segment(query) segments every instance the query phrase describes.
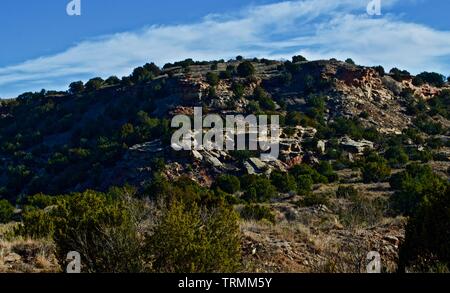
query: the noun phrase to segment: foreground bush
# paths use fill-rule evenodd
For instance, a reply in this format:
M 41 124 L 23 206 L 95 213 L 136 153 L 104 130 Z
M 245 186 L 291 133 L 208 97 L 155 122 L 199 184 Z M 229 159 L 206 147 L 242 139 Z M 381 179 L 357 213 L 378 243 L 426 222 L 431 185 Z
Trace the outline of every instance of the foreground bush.
M 144 262 L 142 258 L 137 230 L 136 213 L 130 212 L 132 203 L 127 201 L 123 198 L 110 193 L 106 194 L 90 191 L 74 195 L 59 203 L 53 215 L 54 231 L 53 236 L 56 246 L 56 253 L 60 264 L 64 264 L 68 251 L 78 251 L 82 257 L 83 272 L 140 272 L 144 270 Z
M 406 270 L 424 272 L 449 272 L 450 266 L 450 189 L 447 184 L 447 188 L 443 191 L 440 190 L 430 191 L 426 197 L 422 200 L 413 216 L 409 220 L 406 230 L 405 240 L 400 249 L 399 262 L 399 270 L 404 271 Z
M 146 251 L 151 253 L 154 271 L 168 273 L 222 272 L 234 272 L 239 268 L 240 260 L 240 242 L 238 218 L 235 212 L 230 208 L 225 206 L 209 209 L 201 208 L 196 205 L 187 206 L 181 202 L 173 202 L 163 212 L 160 223 L 156 227 L 146 241 Z
M 67 252 L 74 251 L 80 252 L 83 272 L 222 272 L 232 272 L 238 269 L 240 262 L 240 246 L 238 218 L 232 207 L 224 204 L 213 205 L 210 201 L 208 206 L 201 203 L 202 195 L 192 195 L 197 192 L 204 192 L 200 189 L 195 191 L 195 187 L 185 185 L 192 196 L 187 198 L 186 202 L 179 199 L 178 195 L 170 198 L 161 197 L 162 193 L 152 202 L 145 199 L 138 199 L 131 188 L 114 188 L 106 193 L 92 191 L 57 197 L 53 201 L 41 195 L 28 201 L 34 204 L 26 207 L 23 216 L 23 224 L 19 230 L 21 234 L 37 238 L 48 237 L 54 241 L 56 249 L 56 256 L 63 269 L 66 264 Z
M 394 210 L 398 213 L 408 215 L 412 215 L 420 203 L 430 195 L 436 193 L 443 193 L 447 185 L 445 181 L 435 174 L 429 166 L 425 165 L 412 164 L 408 166 L 404 172 L 393 175 L 390 181 L 391 187 L 396 191 L 391 198 L 391 203 Z
M 13 206 L 6 200 L 0 200 L 0 223 L 6 223 L 12 220 L 12 218 L 14 211 L 14 206 Z
M 32 208 L 25 211 L 22 216 L 23 225 L 19 226 L 17 230 L 17 234 L 18 234 L 34 238 L 35 239 L 45 238 L 49 238 L 53 236 L 54 229 L 54 225 L 53 210 L 49 209 L 36 209 Z

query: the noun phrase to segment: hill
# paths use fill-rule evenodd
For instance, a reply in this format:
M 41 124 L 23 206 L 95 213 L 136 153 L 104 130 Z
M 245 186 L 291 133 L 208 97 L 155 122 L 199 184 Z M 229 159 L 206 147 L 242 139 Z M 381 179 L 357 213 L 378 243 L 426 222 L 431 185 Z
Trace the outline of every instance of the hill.
M 150 68 L 150 72 L 143 67 L 136 69 L 132 75 L 121 80 L 112 78 L 105 81 L 93 79 L 80 92 L 65 93 L 45 92 L 24 94 L 14 100 L 2 102 L 0 109 L 0 129 L 2 161 L 0 173 L 1 195 L 5 198 L 14 199 L 22 195 L 39 193 L 58 194 L 90 188 L 104 190 L 113 185 L 120 185 L 125 183 L 142 184 L 141 180 L 151 175 L 152 159 L 162 157 L 171 162 L 178 162 L 168 152 L 168 137 L 172 131 L 169 122 L 174 114 L 192 111 L 192 106 L 201 106 L 209 113 L 244 113 L 269 112 L 281 114 L 285 124 L 304 127 L 302 132 L 311 133 L 318 132 L 314 138 L 321 139 L 340 138 L 348 134 L 355 139 L 366 138 L 375 142 L 377 134 L 400 134 L 408 128 L 426 130 L 423 136 L 448 134 L 448 123 L 445 103 L 449 101 L 446 87 L 438 88 L 428 84 L 413 86 L 413 77 L 397 77 L 390 74 L 382 74 L 375 68 L 367 68 L 334 60 L 292 63 L 264 60 L 254 60 L 255 74 L 250 77 L 240 77 L 236 71 L 239 61 L 221 62 L 211 62 L 199 65 L 186 62 L 164 69 Z M 350 129 L 329 129 L 334 120 L 346 125 Z M 299 149 L 300 139 L 295 146 L 300 151 L 293 155 L 287 152 L 284 157 L 304 156 L 304 151 Z M 421 112 L 420 107 L 428 108 L 434 115 L 416 116 Z M 214 87 L 208 84 L 208 75 L 217 76 Z M 255 97 L 255 89 L 261 90 L 263 97 Z M 445 104 L 439 109 L 432 109 L 434 104 Z M 433 103 L 439 97 L 439 103 Z M 328 132 L 338 130 L 336 134 Z M 163 139 L 162 143 L 154 141 Z
M 234 206 L 241 216 L 243 262 L 247 271 L 362 271 L 361 254 L 374 249 L 382 252 L 387 270 L 394 271 L 397 267 L 399 244 L 405 237 L 405 211 L 392 211 L 391 202 L 399 190 L 388 181 L 413 163 L 428 164 L 437 175 L 448 181 L 450 163 L 449 126 L 450 85 L 444 82 L 444 77 L 434 73 L 423 73 L 414 77 L 405 71 L 393 69 L 388 73 L 381 67 L 366 67 L 336 60 L 308 61 L 296 55 L 291 62 L 261 59 L 197 62 L 189 59 L 159 68 L 152 63 L 137 68 L 127 77 L 94 78 L 85 84 L 81 82 L 72 82 L 67 92 L 45 91 L 21 94 L 17 99 L 0 101 L 0 199 L 5 199 L 18 207 L 11 219 L 22 220 L 34 194 L 57 196 L 88 191 L 107 192 L 114 187 L 132 186 L 140 196 L 152 198 L 167 194 L 194 194 L 208 205 L 220 199 Z M 280 139 L 280 156 L 273 162 L 263 162 L 259 157 L 260 151 L 174 151 L 169 140 L 175 130 L 171 126 L 171 119 L 178 114 L 193 115 L 193 107 L 202 107 L 204 114 L 234 115 L 262 114 L 279 115 L 282 132 Z M 184 190 L 164 190 L 168 181 Z

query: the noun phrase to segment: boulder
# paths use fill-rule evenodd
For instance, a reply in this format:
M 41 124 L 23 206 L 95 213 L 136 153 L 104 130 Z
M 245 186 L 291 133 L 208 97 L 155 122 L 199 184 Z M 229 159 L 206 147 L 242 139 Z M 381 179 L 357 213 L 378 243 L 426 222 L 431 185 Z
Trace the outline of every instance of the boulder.
M 250 158 L 249 161 L 254 167 L 260 171 L 262 171 L 268 166 L 258 158 Z
M 3 261 L 5 264 L 10 263 L 17 263 L 21 261 L 21 256 L 15 253 L 10 253 L 4 257 Z
M 200 152 L 196 150 L 192 150 L 192 154 L 194 158 L 195 159 L 199 161 L 202 161 L 203 160 L 203 156 Z
M 205 153 L 204 157 L 207 162 L 217 168 L 221 168 L 223 167 L 223 163 L 217 158 L 207 153 Z
M 248 162 L 244 162 L 244 167 L 249 175 L 253 175 L 257 173 L 253 166 Z
M 324 154 L 326 150 L 326 148 L 325 141 L 321 140 L 319 142 L 318 140 L 317 147 L 318 151 L 322 154 Z

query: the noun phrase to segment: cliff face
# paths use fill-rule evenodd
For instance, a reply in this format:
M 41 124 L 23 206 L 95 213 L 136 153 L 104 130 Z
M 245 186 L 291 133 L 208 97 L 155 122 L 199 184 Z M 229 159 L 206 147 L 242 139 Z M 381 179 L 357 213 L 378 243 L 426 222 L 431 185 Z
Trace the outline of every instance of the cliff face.
M 411 92 L 413 96 L 421 98 L 426 101 L 440 93 L 444 88 L 437 88 L 427 84 L 417 87 L 412 84 L 412 77 L 399 82 L 389 75 L 382 75 L 373 68 L 357 66 L 337 61 L 332 60 L 330 61 L 315 61 L 302 64 L 302 70 L 313 77 L 317 80 L 322 80 L 329 86 L 324 90 L 314 89 L 315 94 L 322 94 L 328 97 L 328 110 L 331 118 L 343 116 L 348 118 L 359 117 L 362 112 L 367 113 L 367 118 L 362 118 L 363 122 L 368 126 L 376 127 L 381 133 L 401 133 L 401 131 L 411 125 L 411 117 L 405 113 L 405 98 L 402 94 L 406 92 Z M 291 96 L 301 96 L 303 92 L 290 92 Z

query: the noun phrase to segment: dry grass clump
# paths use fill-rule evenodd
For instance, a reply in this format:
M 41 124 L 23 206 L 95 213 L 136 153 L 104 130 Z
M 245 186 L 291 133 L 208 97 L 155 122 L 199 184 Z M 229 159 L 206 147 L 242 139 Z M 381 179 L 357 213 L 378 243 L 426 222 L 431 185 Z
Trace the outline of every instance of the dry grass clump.
M 61 270 L 54 256 L 54 244 L 49 240 L 44 239 L 38 240 L 15 235 L 14 231 L 18 225 L 14 223 L 8 224 L 0 225 L 0 273 L 16 273 L 14 272 L 29 273 L 61 272 Z

